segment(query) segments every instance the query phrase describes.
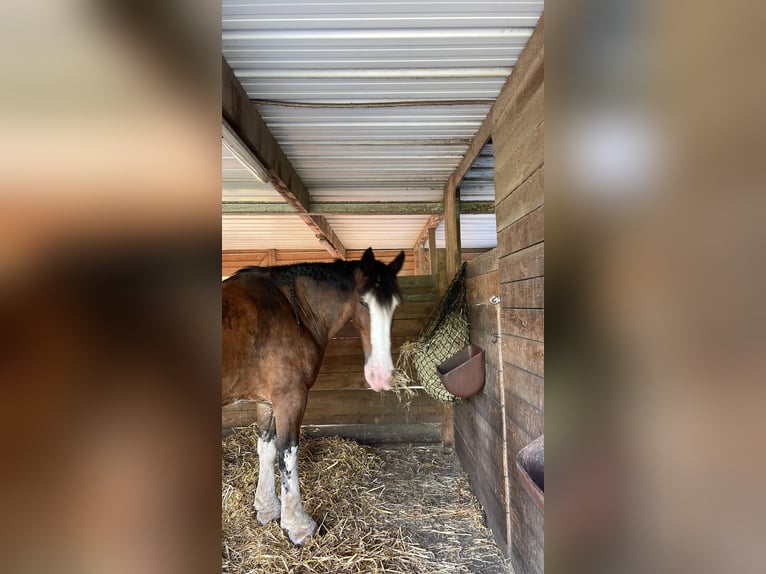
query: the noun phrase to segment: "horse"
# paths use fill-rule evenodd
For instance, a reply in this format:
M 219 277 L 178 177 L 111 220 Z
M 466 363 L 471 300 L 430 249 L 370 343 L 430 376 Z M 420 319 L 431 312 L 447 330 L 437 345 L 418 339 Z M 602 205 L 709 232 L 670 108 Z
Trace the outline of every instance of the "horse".
M 222 405 L 241 401 L 255 401 L 258 430 L 258 453 L 260 464 L 254 505 L 258 521 L 263 525 L 277 519 L 295 545 L 303 544 L 316 530 L 317 524 L 304 510 L 300 495 L 297 467 L 299 432 L 305 411 L 309 390 L 315 382 L 328 342 L 350 320 L 360 334 L 365 359 L 364 376 L 370 387 L 377 392 L 389 389 L 394 369 L 391 354 L 391 327 L 394 311 L 402 299 L 396 277 L 403 264 L 403 251 L 389 264 L 376 260 L 372 248 L 368 248 L 359 261 L 336 261 L 332 263 L 302 263 L 284 266 L 243 268 L 223 282 L 222 313 L 223 342 Z M 281 484 L 281 503 L 275 492 L 274 462 L 278 456 Z

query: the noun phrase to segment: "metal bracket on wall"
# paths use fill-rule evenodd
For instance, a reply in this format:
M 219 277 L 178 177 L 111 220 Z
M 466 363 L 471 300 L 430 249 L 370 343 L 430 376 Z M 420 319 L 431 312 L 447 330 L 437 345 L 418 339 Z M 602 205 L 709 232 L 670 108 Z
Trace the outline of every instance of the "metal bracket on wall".
M 490 304 L 495 305 L 499 304 L 501 301 L 501 300 L 500 296 L 496 295 L 492 295 L 489 300 Z

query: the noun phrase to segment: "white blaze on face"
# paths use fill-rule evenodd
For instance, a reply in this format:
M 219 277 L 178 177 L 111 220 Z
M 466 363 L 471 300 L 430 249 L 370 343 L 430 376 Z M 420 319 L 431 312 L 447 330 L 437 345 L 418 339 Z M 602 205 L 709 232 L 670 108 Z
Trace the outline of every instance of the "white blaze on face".
M 399 302 L 395 296 L 390 308 L 380 305 L 372 294 L 368 293 L 363 296 L 362 300 L 367 303 L 370 315 L 370 332 L 371 352 L 366 361 L 364 371 L 366 380 L 374 391 L 389 390 L 394 368 L 391 353 L 391 326 L 393 314 Z

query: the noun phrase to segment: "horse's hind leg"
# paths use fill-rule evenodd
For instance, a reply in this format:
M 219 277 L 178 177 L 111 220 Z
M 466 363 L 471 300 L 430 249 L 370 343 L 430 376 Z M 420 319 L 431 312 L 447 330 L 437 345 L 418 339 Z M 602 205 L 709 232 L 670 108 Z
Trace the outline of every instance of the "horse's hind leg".
M 255 509 L 259 522 L 264 525 L 280 517 L 281 507 L 275 491 L 275 482 L 274 465 L 276 458 L 276 434 L 274 418 L 271 406 L 264 403 L 258 403 L 256 407 L 256 413 L 259 435 L 257 448 L 259 459 L 259 473 L 258 482 L 255 493 Z
M 307 397 L 307 392 L 305 388 L 291 393 L 278 403 L 274 403 L 277 437 L 277 448 L 279 459 L 282 502 L 281 527 L 286 530 L 291 541 L 295 544 L 301 544 L 315 532 L 317 526 L 315 522 L 304 510 L 301 499 L 298 475 L 298 451 L 299 431 L 305 409 Z

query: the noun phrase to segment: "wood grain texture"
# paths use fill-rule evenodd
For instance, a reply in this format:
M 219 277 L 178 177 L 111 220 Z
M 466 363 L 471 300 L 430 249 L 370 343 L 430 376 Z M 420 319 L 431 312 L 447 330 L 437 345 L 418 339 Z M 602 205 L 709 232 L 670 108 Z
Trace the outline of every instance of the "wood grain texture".
M 498 251 L 504 255 L 511 254 L 536 244 L 544 241 L 544 206 L 540 206 L 533 211 L 510 225 L 498 233 Z
M 542 342 L 544 339 L 544 310 L 540 309 L 502 309 L 500 313 L 500 322 L 501 332 L 505 334 L 517 336 Z
M 250 151 L 271 175 L 271 185 L 294 209 L 299 218 L 316 233 L 319 245 L 335 257 L 346 259 L 346 248 L 323 216 L 313 216 L 309 214 L 309 192 L 292 165 L 225 59 L 222 58 L 222 116 L 245 143 Z
M 544 276 L 544 243 L 539 243 L 519 251 L 500 258 L 499 268 L 500 280 L 500 284 Z
M 544 166 L 537 170 L 515 190 L 499 200 L 496 209 L 496 225 L 499 232 L 544 204 Z
M 544 309 L 544 277 L 539 277 L 503 284 L 500 286 L 501 296 L 501 307 L 506 308 L 535 309 Z
M 445 208 L 444 215 L 445 229 L 444 227 L 445 245 L 447 252 L 446 267 L 448 280 L 452 280 L 461 264 L 460 214 L 460 210 L 457 195 L 457 190 L 454 184 L 454 179 L 450 178 L 444 190 L 444 202 Z

